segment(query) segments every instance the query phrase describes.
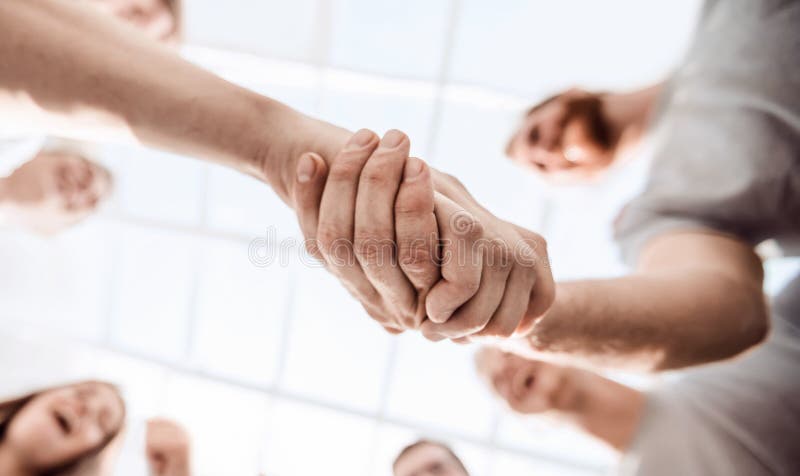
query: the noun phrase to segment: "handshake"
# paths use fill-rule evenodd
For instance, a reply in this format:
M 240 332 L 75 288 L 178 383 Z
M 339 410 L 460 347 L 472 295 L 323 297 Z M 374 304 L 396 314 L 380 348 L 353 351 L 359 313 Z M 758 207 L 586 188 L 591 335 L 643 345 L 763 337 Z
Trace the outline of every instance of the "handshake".
M 418 329 L 429 340 L 451 339 L 457 342 L 468 342 L 480 337 L 503 338 L 527 333 L 554 301 L 554 285 L 547 258 L 546 243 L 539 235 L 497 218 L 478 204 L 457 179 L 430 168 L 420 159 L 409 157 L 410 141 L 401 131 L 391 130 L 381 138 L 371 131 L 363 129 L 353 135 L 339 153 L 327 161 L 312 151 L 298 157 L 290 193 L 305 240 L 307 251 L 320 260 L 362 304 L 369 315 L 391 333 Z

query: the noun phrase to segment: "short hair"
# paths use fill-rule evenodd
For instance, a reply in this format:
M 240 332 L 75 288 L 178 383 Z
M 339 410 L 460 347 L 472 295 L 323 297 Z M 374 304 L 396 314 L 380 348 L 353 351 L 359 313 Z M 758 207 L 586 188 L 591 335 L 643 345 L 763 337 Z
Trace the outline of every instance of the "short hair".
M 461 460 L 449 446 L 441 442 L 422 438 L 416 441 L 403 448 L 399 453 L 394 460 L 392 467 L 396 468 L 400 460 L 414 450 L 424 446 L 433 446 L 438 447 L 446 451 L 463 471 L 468 475 L 468 471 Z

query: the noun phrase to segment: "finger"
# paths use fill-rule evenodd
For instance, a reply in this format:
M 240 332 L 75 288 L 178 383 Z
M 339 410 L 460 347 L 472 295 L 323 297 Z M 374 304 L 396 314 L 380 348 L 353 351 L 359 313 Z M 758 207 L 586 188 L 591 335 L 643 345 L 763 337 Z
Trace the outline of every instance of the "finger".
M 441 276 L 437 259 L 438 227 L 434 213 L 433 186 L 429 169 L 424 162 L 416 158 L 409 158 L 406 162 L 403 177 L 395 204 L 395 220 L 398 261 L 401 269 L 417 292 L 417 308 L 413 327 L 418 327 L 424 319 L 426 314 L 424 303 L 428 292 Z
M 414 317 L 416 310 L 416 293 L 397 262 L 394 209 L 403 172 L 409 153 L 410 144 L 408 138 L 401 131 L 391 130 L 384 136 L 379 145 L 363 168 L 359 182 L 356 206 L 354 241 L 355 255 L 368 280 L 382 297 L 385 303 L 395 311 L 398 326 L 407 327 L 414 327 Z
M 404 330 L 391 327 L 387 326 L 383 326 L 385 330 L 391 334 L 396 335 L 402 334 L 404 331 Z
M 490 321 L 481 331 L 477 333 L 475 337 L 500 338 L 507 338 L 513 335 L 522 322 L 528 308 L 533 284 L 521 268 L 514 266 L 509 274 L 503 294 L 502 301 L 492 316 Z
M 329 269 L 341 279 L 352 293 L 356 295 L 359 300 L 373 302 L 380 298 L 364 274 L 355 258 L 353 250 L 354 215 L 359 178 L 364 165 L 377 146 L 378 137 L 372 132 L 363 128 L 354 135 L 331 163 L 319 211 L 317 238 L 320 250 Z
M 480 287 L 483 264 L 482 254 L 483 250 L 475 244 L 483 234 L 482 225 L 474 216 L 443 195 L 435 193 L 435 213 L 442 247 L 441 262 L 442 279 L 434 285 L 426 299 L 426 312 L 431 323 L 445 323 L 456 310 L 474 296 Z
M 325 161 L 315 153 L 308 153 L 301 156 L 298 160 L 295 179 L 296 183 L 293 189 L 294 197 L 294 207 L 297 214 L 300 227 L 303 234 L 306 248 L 311 255 L 319 259 L 323 259 L 317 240 L 317 233 L 320 207 L 328 170 Z
M 452 339 L 457 339 L 469 336 L 484 329 L 502 302 L 507 280 L 512 269 L 511 260 L 511 252 L 504 243 L 497 241 L 477 243 L 482 250 L 483 266 L 479 290 L 467 303 L 462 306 L 445 322 L 441 324 L 426 321 L 425 325 L 430 326 L 434 332 Z
M 549 261 L 546 242 L 542 237 L 523 228 L 517 226 L 516 228 L 523 237 L 527 248 L 517 247 L 518 253 L 514 254 L 520 266 L 534 267 L 534 280 L 532 284 L 525 316 L 515 331 L 515 335 L 526 335 L 530 333 L 537 320 L 547 312 L 554 302 L 556 290 Z
M 380 322 L 385 318 L 382 311 L 379 310 L 373 306 L 368 305 L 364 305 L 364 307 L 367 312 L 375 321 Z M 404 331 L 403 329 L 399 329 L 392 325 L 381 324 L 385 331 L 391 334 L 396 335 L 402 334 Z

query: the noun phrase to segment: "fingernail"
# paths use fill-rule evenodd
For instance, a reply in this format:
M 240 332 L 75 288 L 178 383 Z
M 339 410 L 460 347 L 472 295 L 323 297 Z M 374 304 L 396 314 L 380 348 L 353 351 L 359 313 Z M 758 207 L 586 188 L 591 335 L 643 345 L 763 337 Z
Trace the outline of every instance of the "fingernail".
M 421 175 L 424 166 L 424 162 L 417 158 L 413 157 L 409 157 L 405 163 L 404 172 L 404 180 L 407 182 L 411 182 Z
M 391 130 L 386 133 L 381 141 L 380 146 L 387 148 L 393 148 L 399 146 L 403 141 L 405 137 L 405 134 L 397 130 Z
M 347 148 L 361 148 L 367 146 L 373 140 L 374 134 L 373 132 L 367 129 L 361 129 L 354 134 L 348 142 Z
M 317 165 L 312 154 L 308 153 L 309 154 L 304 154 L 299 158 L 296 171 L 297 181 L 300 183 L 306 183 L 310 181 L 315 174 Z

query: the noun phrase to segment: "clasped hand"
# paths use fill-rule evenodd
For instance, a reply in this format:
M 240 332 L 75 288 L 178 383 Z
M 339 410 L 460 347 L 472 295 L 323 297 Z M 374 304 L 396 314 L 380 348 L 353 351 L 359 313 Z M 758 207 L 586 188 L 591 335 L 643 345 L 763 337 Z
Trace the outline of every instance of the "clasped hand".
M 428 167 L 422 160 L 409 157 L 410 141 L 401 131 L 391 130 L 381 138 L 371 131 L 362 129 L 352 136 L 344 148 L 327 163 L 315 153 L 306 153 L 298 159 L 293 195 L 294 203 L 308 252 L 322 261 L 364 307 L 368 314 L 390 332 L 418 329 L 430 340 L 452 339 L 461 342 L 481 337 L 507 337 L 528 331 L 538 317 L 548 309 L 554 299 L 554 285 L 547 261 L 545 242 L 540 236 L 497 218 L 480 206 L 457 179 Z

